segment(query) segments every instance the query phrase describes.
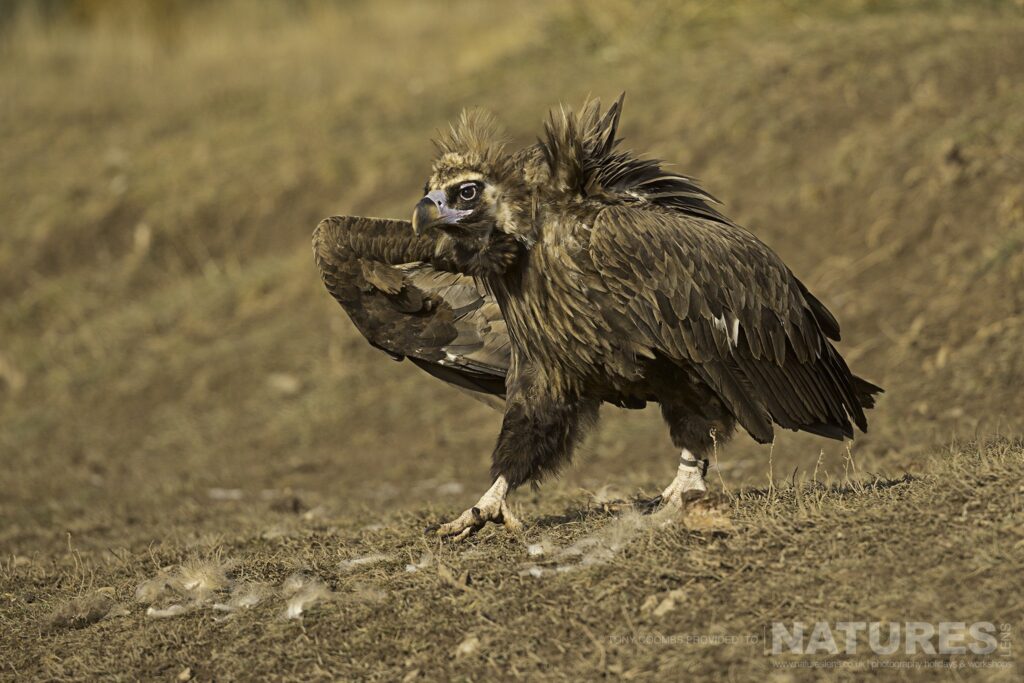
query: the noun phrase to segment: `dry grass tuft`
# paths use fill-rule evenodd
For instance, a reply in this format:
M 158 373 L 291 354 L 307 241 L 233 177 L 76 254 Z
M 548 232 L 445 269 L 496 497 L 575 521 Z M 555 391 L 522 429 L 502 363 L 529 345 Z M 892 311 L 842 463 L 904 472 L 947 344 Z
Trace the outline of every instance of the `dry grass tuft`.
M 46 625 L 52 629 L 80 629 L 91 625 L 109 616 L 117 606 L 116 598 L 112 589 L 107 588 L 98 590 L 90 594 L 72 599 L 59 606 L 49 614 Z

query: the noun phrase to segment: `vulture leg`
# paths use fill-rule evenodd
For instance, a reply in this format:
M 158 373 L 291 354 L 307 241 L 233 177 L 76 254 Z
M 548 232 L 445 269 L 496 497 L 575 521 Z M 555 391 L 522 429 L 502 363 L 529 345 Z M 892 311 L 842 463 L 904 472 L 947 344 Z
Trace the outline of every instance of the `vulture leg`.
M 666 521 L 678 517 L 686 504 L 706 491 L 705 476 L 708 465 L 707 455 L 715 446 L 728 438 L 735 426 L 735 419 L 724 410 L 719 402 L 707 400 L 703 397 L 695 403 L 679 402 L 664 402 L 661 406 L 662 416 L 669 427 L 673 444 L 682 450 L 675 480 L 654 500 L 660 506 L 655 514 Z
M 529 373 L 515 375 L 508 385 L 509 390 L 502 427 L 492 457 L 491 473 L 494 483 L 477 504 L 452 521 L 437 528 L 436 535 L 462 540 L 482 528 L 488 521 L 502 523 L 511 530 L 518 530 L 521 526 L 509 513 L 505 498 L 507 493 L 526 482 L 537 482 L 547 474 L 555 472 L 570 460 L 574 448 L 585 432 L 596 420 L 600 401 L 555 395 L 546 384 Z

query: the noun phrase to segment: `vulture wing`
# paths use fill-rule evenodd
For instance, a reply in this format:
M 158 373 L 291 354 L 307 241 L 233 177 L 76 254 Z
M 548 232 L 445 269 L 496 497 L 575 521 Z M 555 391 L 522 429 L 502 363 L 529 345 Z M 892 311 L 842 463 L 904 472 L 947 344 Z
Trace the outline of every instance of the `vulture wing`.
M 853 375 L 828 339 L 839 339 L 838 323 L 769 248 L 745 230 L 730 223 L 649 204 L 626 204 L 602 208 L 593 222 L 589 251 L 600 280 L 593 289 L 607 291 L 602 315 L 617 337 L 691 367 L 718 395 L 755 439 L 765 443 L 773 438 L 773 422 L 790 429 L 807 431 L 834 438 L 852 437 L 851 419 L 862 430 L 866 430 L 865 407 L 870 407 L 879 388 Z
M 313 234 L 314 257 L 327 290 L 339 302 L 368 342 L 398 360 L 406 358 L 431 374 L 492 405 L 499 406 L 505 392 L 505 380 L 510 358 L 510 343 L 505 322 L 495 301 L 470 277 L 436 269 L 430 264 L 436 249 L 436 236 L 415 236 L 408 221 L 338 216 L 324 219 Z

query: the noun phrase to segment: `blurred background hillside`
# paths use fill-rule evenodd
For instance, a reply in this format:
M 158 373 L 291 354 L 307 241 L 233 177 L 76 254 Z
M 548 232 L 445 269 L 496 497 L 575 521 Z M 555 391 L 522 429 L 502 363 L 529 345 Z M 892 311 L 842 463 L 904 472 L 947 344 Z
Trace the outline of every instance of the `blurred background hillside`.
M 730 215 L 768 241 L 844 324 L 843 352 L 857 371 L 888 390 L 852 453 L 860 470 L 897 476 L 955 437 L 1019 431 L 1024 402 L 1024 26 L 1020 2 L 698 2 L 606 3 L 234 2 L 51 0 L 2 4 L 0 23 L 0 428 L 2 548 L 60 544 L 67 529 L 109 529 L 207 503 L 208 489 L 297 491 L 305 503 L 372 518 L 393 507 L 412 511 L 430 501 L 459 508 L 483 484 L 500 415 L 369 347 L 323 290 L 312 263 L 308 237 L 320 217 L 336 213 L 407 217 L 430 166 L 432 135 L 467 105 L 495 110 L 518 143 L 531 143 L 549 106 L 627 91 L 623 130 L 627 146 L 663 158 L 702 180 Z M 587 443 L 575 468 L 545 490 L 572 493 L 609 484 L 621 492 L 652 491 L 673 472 L 675 456 L 656 412 L 606 411 L 604 425 Z M 824 448 L 823 466 L 841 473 L 846 458 L 843 445 L 784 433 L 771 454 L 777 476 L 811 468 Z M 723 476 L 730 487 L 766 483 L 769 452 L 741 436 L 721 454 Z

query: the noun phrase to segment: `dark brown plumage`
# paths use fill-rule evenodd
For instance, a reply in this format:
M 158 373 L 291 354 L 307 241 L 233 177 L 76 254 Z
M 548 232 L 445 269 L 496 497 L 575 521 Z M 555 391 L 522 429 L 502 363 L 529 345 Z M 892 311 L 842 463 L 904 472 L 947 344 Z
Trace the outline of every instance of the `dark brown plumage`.
M 433 375 L 455 385 L 500 408 L 505 392 L 505 380 L 511 351 L 507 330 L 498 306 L 473 277 L 436 269 L 431 264 L 436 246 L 436 236 L 415 236 L 408 221 L 333 216 L 321 222 L 314 237 L 314 255 L 325 285 L 369 342 L 398 361 L 406 358 Z
M 441 154 L 412 222 L 333 217 L 321 223 L 313 242 L 326 285 L 370 342 L 397 357 L 407 357 L 440 378 L 481 394 L 506 395 L 505 416 L 493 457 L 494 487 L 478 504 L 440 532 L 464 537 L 489 521 L 509 521 L 504 494 L 561 467 L 604 401 L 634 408 L 657 401 L 686 464 L 700 459 L 716 440 L 720 444 L 738 422 L 760 443 L 772 441 L 775 425 L 841 439 L 867 427 L 865 412 L 881 389 L 853 375 L 831 342 L 839 339 L 839 323 L 766 245 L 719 213 L 713 198 L 689 178 L 663 170 L 659 162 L 621 151 L 616 135 L 622 98 L 603 114 L 593 100 L 578 113 L 553 113 L 540 143 L 508 155 L 488 117 L 466 114 L 439 144 Z

